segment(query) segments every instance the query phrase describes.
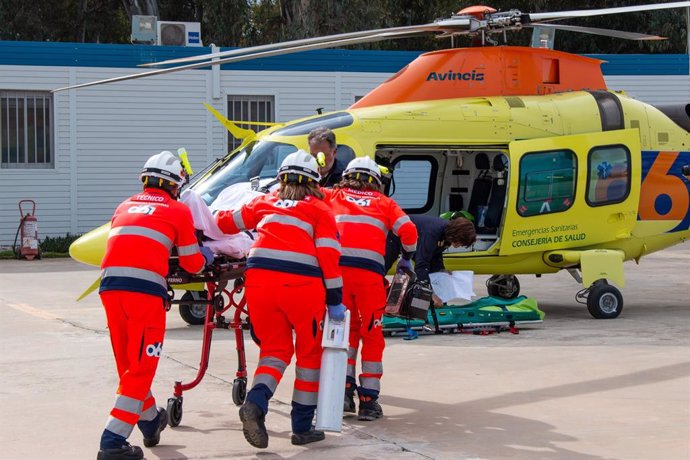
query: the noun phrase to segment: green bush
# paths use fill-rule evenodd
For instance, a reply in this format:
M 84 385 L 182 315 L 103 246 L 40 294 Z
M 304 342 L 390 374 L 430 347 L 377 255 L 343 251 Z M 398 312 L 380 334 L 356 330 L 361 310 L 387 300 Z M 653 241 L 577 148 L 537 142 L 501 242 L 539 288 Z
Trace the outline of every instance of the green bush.
M 68 233 L 63 237 L 54 237 L 46 236 L 40 243 L 40 249 L 43 254 L 50 253 L 68 253 L 70 244 L 80 237 L 82 235 L 73 235 Z

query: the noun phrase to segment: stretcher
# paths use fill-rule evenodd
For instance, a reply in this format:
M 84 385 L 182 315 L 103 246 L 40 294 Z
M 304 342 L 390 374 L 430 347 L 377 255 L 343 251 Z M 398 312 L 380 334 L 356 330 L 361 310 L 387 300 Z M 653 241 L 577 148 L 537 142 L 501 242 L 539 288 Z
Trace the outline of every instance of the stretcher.
M 207 299 L 188 299 L 171 300 L 171 304 L 185 304 L 185 302 L 206 303 L 206 316 L 203 325 L 203 334 L 200 364 L 196 377 L 190 382 L 175 381 L 172 397 L 168 399 L 167 408 L 169 416 L 169 424 L 174 427 L 180 424 L 183 413 L 183 392 L 196 387 L 202 380 L 208 367 L 213 331 L 217 329 L 234 329 L 238 362 L 238 366 L 233 384 L 232 395 L 233 402 L 239 406 L 244 402 L 246 396 L 247 374 L 243 329 L 248 327 L 248 315 L 244 293 L 244 282 L 245 260 L 234 259 L 221 255 L 215 255 L 215 261 L 198 274 L 190 274 L 180 267 L 176 256 L 170 259 L 170 267 L 167 279 L 169 285 L 182 289 L 207 290 Z M 226 314 L 231 318 L 228 322 Z
M 383 331 L 385 336 L 392 336 L 404 333 L 410 338 L 414 338 L 419 332 L 426 333 L 459 332 L 484 333 L 499 332 L 507 330 L 517 334 L 517 325 L 541 323 L 546 314 L 538 308 L 536 300 L 524 296 L 520 296 L 514 299 L 504 299 L 490 296 L 481 298 L 464 305 L 446 305 L 436 308 L 429 308 L 425 319 L 409 318 L 398 316 L 384 315 L 382 323 Z

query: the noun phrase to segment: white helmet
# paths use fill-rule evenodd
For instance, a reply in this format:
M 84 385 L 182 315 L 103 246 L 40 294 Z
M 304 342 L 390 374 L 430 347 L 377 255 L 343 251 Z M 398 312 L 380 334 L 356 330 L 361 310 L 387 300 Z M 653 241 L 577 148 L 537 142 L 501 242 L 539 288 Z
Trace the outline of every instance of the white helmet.
M 381 175 L 381 171 L 378 164 L 372 159 L 369 157 L 365 156 L 352 159 L 343 172 L 343 178 L 350 178 L 370 182 L 375 181 L 380 186 L 382 186 Z
M 316 159 L 310 154 L 301 149 L 288 155 L 283 161 L 279 169 L 277 176 L 280 181 L 285 182 L 295 182 L 302 183 L 303 180 L 307 182 L 311 180 L 318 182 L 321 178 L 319 171 L 319 166 Z
M 180 159 L 170 151 L 162 151 L 161 153 L 151 156 L 146 162 L 140 175 L 140 180 L 146 183 L 146 177 L 153 177 L 165 180 L 174 183 L 180 188 L 187 182 L 188 178 Z

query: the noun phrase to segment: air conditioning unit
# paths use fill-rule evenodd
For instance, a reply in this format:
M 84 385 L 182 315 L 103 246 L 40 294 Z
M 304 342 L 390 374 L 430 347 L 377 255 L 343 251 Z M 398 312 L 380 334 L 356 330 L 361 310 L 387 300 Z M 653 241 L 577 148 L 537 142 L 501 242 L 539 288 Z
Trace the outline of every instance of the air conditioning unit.
M 183 22 L 157 21 L 157 44 L 167 46 L 202 46 L 200 31 L 200 22 Z
M 132 23 L 131 42 L 141 44 L 155 44 L 157 37 L 156 25 L 157 21 L 157 16 L 132 15 Z

